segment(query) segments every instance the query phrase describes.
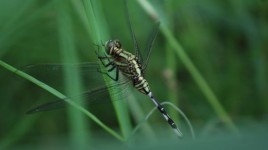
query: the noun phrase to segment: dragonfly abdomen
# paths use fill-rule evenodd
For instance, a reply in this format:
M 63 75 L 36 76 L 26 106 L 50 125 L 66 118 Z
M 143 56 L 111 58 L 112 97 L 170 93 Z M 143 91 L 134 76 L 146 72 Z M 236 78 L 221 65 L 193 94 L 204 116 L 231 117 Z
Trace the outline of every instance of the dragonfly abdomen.
M 142 77 L 144 76 L 139 76 L 141 77 L 137 77 L 137 79 L 134 79 L 133 82 L 135 88 L 142 93 L 147 95 L 151 92 L 149 86 L 148 82 L 146 81 L 147 80 Z

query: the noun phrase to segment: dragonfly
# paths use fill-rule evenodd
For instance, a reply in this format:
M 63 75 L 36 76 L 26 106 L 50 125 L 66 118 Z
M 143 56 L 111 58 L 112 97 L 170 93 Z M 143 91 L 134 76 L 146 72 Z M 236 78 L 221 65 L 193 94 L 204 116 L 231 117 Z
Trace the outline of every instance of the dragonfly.
M 143 94 L 148 96 L 155 106 L 159 111 L 178 137 L 182 137 L 183 135 L 173 120 L 169 115 L 165 109 L 154 96 L 145 77 L 145 72 L 148 64 L 153 43 L 155 40 L 159 29 L 160 23 L 158 22 L 155 26 L 149 37 L 147 45 L 144 51 L 146 59 L 143 59 L 139 45 L 131 23 L 128 10 L 127 1 L 125 0 L 125 11 L 127 18 L 127 22 L 131 36 L 134 46 L 135 54 L 133 54 L 128 51 L 124 49 L 120 41 L 116 39 L 114 40 L 109 40 L 102 44 L 105 50 L 105 52 L 102 56 L 99 51 L 100 47 L 98 45 L 98 49 L 96 52 L 97 57 L 106 70 L 107 71 L 101 71 L 98 67 L 100 64 L 85 64 L 78 67 L 83 68 L 98 68 L 98 73 L 99 72 L 107 75 L 111 79 L 116 82 L 115 84 L 106 86 L 85 92 L 84 94 L 90 97 L 94 96 L 94 94 L 99 93 L 113 87 L 125 85 L 127 83 L 131 82 L 133 87 Z M 58 100 L 40 105 L 28 111 L 29 114 L 48 110 L 62 106 L 66 102 L 62 100 Z M 43 65 L 35 65 L 38 66 L 49 67 L 53 68 L 62 67 L 62 65 L 52 65 L 47 64 Z M 125 80 L 120 80 L 122 75 Z M 112 75 L 110 73 L 112 72 L 116 72 Z

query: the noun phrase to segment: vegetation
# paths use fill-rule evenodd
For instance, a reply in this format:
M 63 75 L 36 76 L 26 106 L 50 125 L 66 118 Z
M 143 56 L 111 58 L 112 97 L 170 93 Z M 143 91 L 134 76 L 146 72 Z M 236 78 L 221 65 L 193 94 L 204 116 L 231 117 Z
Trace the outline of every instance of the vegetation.
M 217 147 L 221 144 L 228 146 L 247 146 L 252 149 L 252 145 L 263 144 L 267 138 L 268 88 L 268 54 L 267 50 L 268 42 L 268 2 L 262 0 L 252 1 L 248 0 L 240 1 L 214 1 L 210 0 L 200 1 L 171 0 L 167 1 L 144 1 L 140 0 L 134 1 L 127 0 L 132 24 L 141 48 L 144 49 L 151 31 L 159 20 L 161 24 L 158 35 L 154 43 L 148 67 L 146 71 L 146 77 L 154 94 L 161 102 L 168 101 L 180 108 L 193 124 L 198 142 L 192 143 L 189 128 L 185 121 L 175 109 L 169 105 L 164 105 L 177 123 L 186 137 L 178 142 L 170 127 L 158 112 L 154 112 L 147 121 L 143 119 L 153 109 L 153 105 L 146 96 L 130 88 L 125 90 L 120 87 L 110 92 L 110 96 L 103 95 L 95 100 L 96 104 L 88 105 L 80 102 L 89 97 L 76 97 L 70 100 L 65 97 L 76 95 L 98 86 L 111 83 L 105 75 L 104 80 L 99 72 L 95 72 L 64 67 L 60 71 L 56 69 L 40 68 L 27 70 L 25 66 L 43 63 L 56 63 L 73 64 L 98 61 L 95 52 L 107 39 L 119 39 L 125 49 L 134 52 L 133 44 L 126 19 L 124 1 L 120 0 L 101 1 L 95 0 L 19 0 L 7 1 L 1 0 L 0 5 L 0 87 L 1 109 L 0 134 L 0 149 L 45 149 L 54 148 L 64 149 L 117 148 L 127 144 L 131 148 L 133 143 L 144 143 L 153 148 L 179 147 L 190 148 L 197 148 L 205 144 Z M 68 108 L 55 111 L 44 112 L 28 115 L 24 114 L 30 109 L 40 104 L 61 99 L 65 99 Z M 241 137 L 249 142 L 241 142 Z M 162 143 L 153 143 L 161 139 Z M 122 95 L 118 94 L 123 89 Z M 142 150 L 144 145 L 139 145 Z

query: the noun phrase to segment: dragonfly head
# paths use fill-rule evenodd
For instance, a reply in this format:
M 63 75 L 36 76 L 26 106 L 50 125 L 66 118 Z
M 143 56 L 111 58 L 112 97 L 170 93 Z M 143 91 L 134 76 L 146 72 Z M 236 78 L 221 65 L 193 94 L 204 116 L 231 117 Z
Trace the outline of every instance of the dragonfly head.
M 105 44 L 105 48 L 106 52 L 110 55 L 112 55 L 115 50 L 117 49 L 121 49 L 121 44 L 119 40 L 108 40 Z

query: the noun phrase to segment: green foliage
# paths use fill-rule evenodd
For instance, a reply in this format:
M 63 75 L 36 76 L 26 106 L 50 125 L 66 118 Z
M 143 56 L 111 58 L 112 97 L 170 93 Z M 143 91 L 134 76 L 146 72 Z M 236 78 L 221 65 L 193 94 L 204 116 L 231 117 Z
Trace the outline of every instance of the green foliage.
M 133 90 L 127 96 L 129 102 L 127 107 L 123 104 L 126 100 L 119 100 L 119 105 L 110 107 L 109 100 L 99 104 L 91 106 L 87 110 L 78 106 L 73 106 L 69 109 L 48 112 L 31 115 L 24 115 L 27 110 L 39 104 L 55 100 L 66 95 L 74 95 L 82 92 L 93 85 L 98 80 L 83 80 L 83 72 L 65 69 L 62 74 L 51 75 L 45 70 L 35 80 L 13 71 L 26 65 L 42 63 L 65 63 L 96 62 L 96 44 L 100 45 L 108 39 L 119 39 L 122 43 L 124 48 L 133 52 L 133 47 L 124 12 L 123 0 L 49 0 L 45 1 L 39 0 L 0 0 L 0 7 L 0 96 L 1 102 L 0 141 L 0 150 L 9 147 L 30 149 L 58 147 L 62 149 L 77 144 L 77 149 L 85 149 L 85 146 L 96 148 L 110 148 L 119 144 L 115 141 L 114 136 L 123 141 L 129 139 L 138 142 L 144 142 L 162 139 L 164 145 L 153 147 L 162 148 L 175 146 L 179 148 L 180 144 L 186 148 L 195 148 L 187 146 L 190 132 L 184 121 L 173 108 L 169 107 L 170 116 L 175 118 L 187 138 L 175 145 L 174 135 L 159 113 L 154 113 L 146 123 L 139 124 L 153 106 L 147 97 Z M 147 38 L 156 21 L 160 20 L 161 25 L 159 34 L 155 41 L 146 73 L 146 77 L 155 96 L 161 101 L 171 101 L 183 110 L 197 131 L 197 145 L 210 144 L 214 146 L 226 142 L 225 138 L 232 137 L 227 142 L 241 144 L 238 137 L 230 136 L 234 129 L 249 140 L 254 140 L 246 144 L 254 145 L 256 143 L 262 144 L 265 137 L 266 130 L 262 130 L 267 126 L 268 101 L 268 58 L 267 46 L 268 32 L 268 2 L 260 0 L 217 1 L 207 0 L 200 1 L 170 0 L 165 1 L 155 0 L 149 0 L 148 6 L 143 0 L 135 1 L 128 0 L 128 4 L 131 20 L 141 48 L 145 48 Z M 142 127 L 133 136 L 129 137 L 133 127 L 138 124 Z M 112 95 L 111 99 L 125 99 Z M 95 117 L 97 124 L 89 121 Z M 150 6 L 155 10 L 156 15 L 151 11 Z M 207 142 L 215 137 L 218 141 L 214 139 L 211 143 Z M 35 82 L 39 82 L 42 88 L 36 85 Z M 54 147 L 47 143 L 55 143 Z M 97 120 L 102 121 L 100 126 Z M 47 90 L 51 88 L 58 91 Z

